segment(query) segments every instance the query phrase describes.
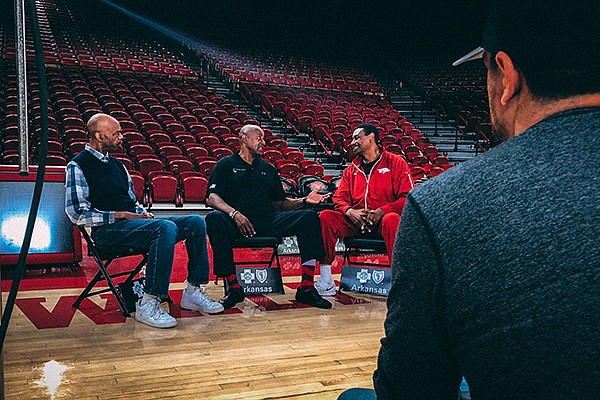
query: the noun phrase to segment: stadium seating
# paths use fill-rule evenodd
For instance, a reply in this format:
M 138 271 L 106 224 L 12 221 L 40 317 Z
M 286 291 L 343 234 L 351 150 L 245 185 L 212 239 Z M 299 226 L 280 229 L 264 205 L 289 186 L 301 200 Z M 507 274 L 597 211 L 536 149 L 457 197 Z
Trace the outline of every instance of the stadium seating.
M 289 130 L 286 137 L 277 136 L 265 125 L 264 159 L 276 166 L 280 174 L 293 180 L 303 175 L 324 176 L 324 167 L 317 162 L 306 160 L 303 150 L 288 147 L 288 141 L 295 136 L 309 138 L 311 146 L 302 147 L 321 150 L 328 157 L 340 156 L 347 161 L 355 157 L 349 143 L 352 132 L 360 124 L 367 122 L 379 127 L 383 146 L 389 151 L 404 156 L 410 163 L 418 177 L 432 177 L 451 167 L 450 162 L 411 121 L 393 108 L 384 91 L 369 73 L 359 68 L 344 67 L 293 57 L 259 53 L 247 56 L 199 43 L 193 54 L 174 43 L 169 43 L 143 26 L 132 23 L 117 12 L 101 9 L 114 15 L 115 24 L 127 23 L 128 32 L 87 26 L 81 22 L 101 6 L 51 0 L 39 2 L 42 28 L 49 94 L 49 165 L 64 165 L 84 148 L 87 138 L 85 123 L 93 113 L 104 112 L 118 119 L 123 130 L 123 148 L 113 153 L 131 173 L 138 199 L 148 205 L 161 202 L 176 204 L 204 201 L 203 179 L 208 179 L 217 160 L 233 153 L 239 146 L 238 130 L 245 123 L 260 124 L 264 117 L 280 119 Z M 0 101 L 1 163 L 17 163 L 17 120 L 16 95 L 17 79 L 14 64 L 6 61 L 7 54 L 14 57 L 14 39 L 4 34 L 1 49 L 5 58 L 0 59 L 0 92 L 5 94 Z M 30 70 L 30 161 L 37 163 L 41 118 L 38 81 L 35 70 Z M 487 114 L 455 106 L 461 132 L 481 135 L 481 149 L 486 149 L 490 128 Z M 199 63 L 228 83 L 234 83 L 238 94 L 224 95 L 206 84 Z M 265 113 L 259 118 L 238 106 L 237 95 L 251 107 Z M 33 56 L 32 43 L 28 43 L 28 55 Z

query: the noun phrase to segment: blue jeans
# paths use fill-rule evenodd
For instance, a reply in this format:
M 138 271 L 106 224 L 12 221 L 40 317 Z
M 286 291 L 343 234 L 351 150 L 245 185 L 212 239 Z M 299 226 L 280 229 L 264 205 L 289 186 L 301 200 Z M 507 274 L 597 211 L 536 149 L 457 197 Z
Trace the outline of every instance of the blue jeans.
M 358 388 L 353 388 L 347 390 L 340 394 L 337 400 L 377 400 L 376 392 L 372 389 Z
M 137 249 L 148 249 L 148 258 L 144 291 L 149 294 L 163 298 L 167 298 L 174 257 L 175 244 L 184 239 L 188 256 L 188 272 L 187 281 L 191 284 L 198 285 L 208 283 L 209 269 L 205 222 L 202 217 L 195 215 L 171 217 L 166 219 L 141 219 L 123 220 L 93 228 L 92 237 L 98 246 L 108 248 L 112 246 L 125 246 Z

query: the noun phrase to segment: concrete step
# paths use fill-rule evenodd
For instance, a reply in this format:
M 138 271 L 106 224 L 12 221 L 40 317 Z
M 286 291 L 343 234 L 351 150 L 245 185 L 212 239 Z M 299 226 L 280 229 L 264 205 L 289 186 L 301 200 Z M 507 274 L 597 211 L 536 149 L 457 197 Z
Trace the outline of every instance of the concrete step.
M 455 133 L 456 132 L 445 129 L 438 128 L 436 132 L 434 127 L 428 128 L 430 127 L 419 127 L 420 131 L 426 136 L 431 139 L 431 138 L 444 137 L 450 137 L 454 138 L 455 134 Z
M 455 135 L 448 135 L 444 136 L 434 136 L 430 137 L 430 140 L 438 144 L 450 144 L 454 145 L 456 143 L 464 145 L 467 145 L 474 146 L 475 142 L 471 140 L 466 140 L 460 137 L 460 135 L 457 139 Z
M 450 163 L 455 164 L 464 162 L 475 157 L 475 153 L 473 152 L 453 152 L 448 154 L 448 158 L 450 162 Z
M 474 156 L 475 151 L 474 146 L 471 144 L 459 144 L 456 146 L 452 143 L 453 144 L 438 143 L 436 145 L 439 151 L 442 152 L 452 153 L 459 152 L 471 153 L 472 152 Z
M 435 144 L 440 152 L 448 155 L 449 159 L 452 163 L 459 163 L 469 159 L 475 156 L 474 141 L 459 137 L 457 141 L 455 125 L 451 122 L 445 121 L 438 121 L 436 126 L 436 114 L 434 110 L 427 109 L 422 100 L 419 96 L 415 96 L 410 90 L 404 88 L 399 91 L 394 92 L 389 96 L 391 104 L 417 128 Z
M 413 101 L 413 97 L 409 95 L 398 95 L 394 94 L 389 97 L 391 102 L 411 102 Z M 415 102 L 417 98 L 418 97 L 415 97 Z

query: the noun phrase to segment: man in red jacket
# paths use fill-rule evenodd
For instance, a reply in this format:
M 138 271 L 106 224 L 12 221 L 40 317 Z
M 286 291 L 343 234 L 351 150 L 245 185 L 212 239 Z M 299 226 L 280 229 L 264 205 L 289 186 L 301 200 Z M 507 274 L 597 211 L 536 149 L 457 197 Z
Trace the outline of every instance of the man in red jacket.
M 407 163 L 401 156 L 387 152 L 379 147 L 379 134 L 377 128 L 370 124 L 362 124 L 353 132 L 351 146 L 357 156 L 344 171 L 338 188 L 333 197 L 334 210 L 323 210 L 320 215 L 322 232 L 326 255 L 321 261 L 321 275 L 315 287 L 321 296 L 334 296 L 336 291 L 331 272 L 331 264 L 335 257 L 335 245 L 339 239 L 360 234 L 377 235 L 385 240 L 390 261 L 393 251 L 394 241 L 407 194 L 414 186 Z

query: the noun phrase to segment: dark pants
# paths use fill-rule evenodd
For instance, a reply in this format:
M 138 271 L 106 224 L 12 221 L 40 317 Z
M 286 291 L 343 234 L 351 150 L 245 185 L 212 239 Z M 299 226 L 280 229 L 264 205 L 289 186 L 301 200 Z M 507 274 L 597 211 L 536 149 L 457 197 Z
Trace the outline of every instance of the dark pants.
M 174 249 L 177 242 L 184 240 L 188 256 L 188 282 L 196 285 L 208 283 L 209 270 L 206 237 L 206 225 L 202 217 L 195 215 L 188 216 L 178 216 L 165 219 L 143 219 L 121 220 L 94 228 L 91 235 L 100 247 L 121 246 L 127 246 L 139 249 L 148 249 L 148 256 L 144 292 L 163 298 L 167 298 L 174 256 Z
M 296 236 L 298 243 L 302 262 L 314 259 L 318 260 L 324 256 L 324 248 L 321 233 L 320 221 L 317 213 L 313 210 L 296 210 L 298 211 L 275 212 L 259 217 L 250 219 L 256 231 L 256 236 L 270 236 L 279 237 Z M 219 277 L 225 277 L 235 273 L 232 243 L 242 237 L 236 223 L 225 213 L 218 211 L 212 211 L 206 217 L 207 230 L 213 253 L 213 266 L 215 275 Z
M 376 392 L 372 389 L 356 388 L 352 388 L 354 389 L 349 389 L 342 393 L 340 395 L 336 400 L 377 400 Z

